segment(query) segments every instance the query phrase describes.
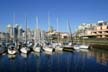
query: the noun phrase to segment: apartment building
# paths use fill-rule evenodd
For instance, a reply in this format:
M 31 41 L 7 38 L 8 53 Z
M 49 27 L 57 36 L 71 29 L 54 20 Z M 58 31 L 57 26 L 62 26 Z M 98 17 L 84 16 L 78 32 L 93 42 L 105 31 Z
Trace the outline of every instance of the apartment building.
M 98 22 L 98 23 L 94 30 L 92 32 L 91 30 L 91 35 L 95 36 L 97 38 L 108 38 L 108 23 L 106 22 Z
M 95 24 L 91 24 L 91 26 L 89 25 L 84 24 L 87 25 L 82 27 L 84 27 L 83 30 L 79 30 L 81 31 L 79 34 L 80 37 L 85 36 L 85 37 L 89 37 L 102 38 L 108 38 L 108 22 L 103 21 L 99 21 Z M 87 28 L 87 26 L 88 26 L 88 27 Z M 86 27 L 86 28 L 85 29 L 85 27 Z

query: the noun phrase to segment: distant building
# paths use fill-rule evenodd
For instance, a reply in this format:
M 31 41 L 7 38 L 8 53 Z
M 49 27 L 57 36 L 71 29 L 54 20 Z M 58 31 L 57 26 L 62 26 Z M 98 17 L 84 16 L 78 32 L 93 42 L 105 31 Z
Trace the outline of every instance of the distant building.
M 7 26 L 7 33 L 9 33 L 10 40 L 11 39 L 13 39 L 13 28 L 10 24 L 8 25 Z
M 1 32 L 0 33 L 0 41 L 9 41 L 9 33 Z
M 108 38 L 108 22 L 100 21 L 99 20 L 96 24 L 92 24 L 89 26 L 87 27 L 89 28 L 84 28 L 79 30 L 79 36 L 82 37 L 88 37 L 101 38 Z

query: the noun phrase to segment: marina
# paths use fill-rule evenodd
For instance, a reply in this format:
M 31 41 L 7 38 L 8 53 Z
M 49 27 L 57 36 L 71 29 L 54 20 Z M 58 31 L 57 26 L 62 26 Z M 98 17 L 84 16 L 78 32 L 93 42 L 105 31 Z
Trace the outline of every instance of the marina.
M 108 0 L 0 0 L 0 72 L 108 72 L 108 13 Z

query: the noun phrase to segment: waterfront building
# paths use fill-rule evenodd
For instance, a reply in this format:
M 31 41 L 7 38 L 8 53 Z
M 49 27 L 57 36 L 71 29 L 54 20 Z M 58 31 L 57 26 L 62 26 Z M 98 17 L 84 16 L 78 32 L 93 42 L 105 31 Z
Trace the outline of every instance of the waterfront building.
M 82 29 L 81 28 L 80 26 L 79 32 L 79 36 L 82 37 L 95 38 L 108 38 L 108 22 L 102 21 L 98 21 L 97 23 L 93 24 L 92 23 L 89 27 L 88 25 L 88 29 L 87 27 Z

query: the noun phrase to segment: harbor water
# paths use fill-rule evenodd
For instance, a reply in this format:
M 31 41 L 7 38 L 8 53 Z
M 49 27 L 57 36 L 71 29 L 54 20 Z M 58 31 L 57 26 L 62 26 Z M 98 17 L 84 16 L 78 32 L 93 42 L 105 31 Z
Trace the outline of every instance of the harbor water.
M 45 52 L 41 53 L 36 53 L 32 52 L 27 55 L 25 54 L 20 54 L 20 53 L 16 55 L 12 55 L 4 54 L 0 56 L 0 72 L 108 72 L 108 51 L 106 50 L 97 49 L 94 49 L 90 50 L 79 50 L 71 52 L 58 52 L 50 53 L 46 52 L 45 54 Z

